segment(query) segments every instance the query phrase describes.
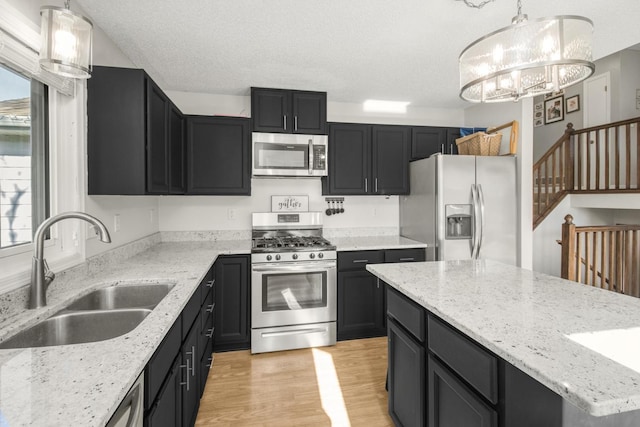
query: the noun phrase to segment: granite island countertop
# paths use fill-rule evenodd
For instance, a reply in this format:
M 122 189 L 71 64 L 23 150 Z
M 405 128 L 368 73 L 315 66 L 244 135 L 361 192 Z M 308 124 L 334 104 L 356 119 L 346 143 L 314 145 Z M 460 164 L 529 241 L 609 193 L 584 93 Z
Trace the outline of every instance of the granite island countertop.
M 91 276 L 71 278 L 66 284 L 64 275 L 57 286 L 69 290 L 51 296 L 48 306 L 41 309 L 27 310 L 19 315 L 5 320 L 0 326 L 0 337 L 6 337 L 60 310 L 64 304 L 100 287 L 135 281 L 175 283 L 174 288 L 134 330 L 126 334 L 109 340 L 91 343 L 50 347 L 0 350 L 0 424 L 14 426 L 60 426 L 64 425 L 93 426 L 105 425 L 151 357 L 219 254 L 249 254 L 250 240 L 205 242 L 167 242 L 159 243 L 140 253 L 117 263 L 106 263 L 93 270 Z
M 470 260 L 392 264 L 367 265 L 369 271 L 505 360 L 546 386 L 577 407 L 594 416 L 611 415 L 640 409 L 640 299 L 615 293 L 492 261 L 474 261 Z

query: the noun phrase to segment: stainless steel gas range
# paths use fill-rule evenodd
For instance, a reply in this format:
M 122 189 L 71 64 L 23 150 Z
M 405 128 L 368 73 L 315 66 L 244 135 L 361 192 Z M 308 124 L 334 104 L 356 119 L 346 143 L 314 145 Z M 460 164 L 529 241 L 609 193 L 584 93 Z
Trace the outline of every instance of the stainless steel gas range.
M 337 293 L 336 248 L 322 236 L 322 212 L 289 212 L 285 213 L 254 213 L 252 219 L 251 290 L 251 353 L 257 353 L 336 344 L 336 297 Z

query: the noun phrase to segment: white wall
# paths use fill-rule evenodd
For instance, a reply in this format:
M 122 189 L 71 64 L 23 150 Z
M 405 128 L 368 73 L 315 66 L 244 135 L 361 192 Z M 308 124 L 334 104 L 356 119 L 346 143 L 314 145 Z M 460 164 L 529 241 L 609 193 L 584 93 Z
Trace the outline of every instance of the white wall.
M 518 250 L 518 265 L 524 268 L 531 269 L 533 264 L 532 243 L 532 154 L 533 137 L 532 108 L 532 98 L 526 98 L 516 103 L 481 104 L 465 110 L 465 122 L 468 127 L 486 127 L 497 126 L 515 120 L 519 121 L 519 136 L 517 144 L 517 185 L 519 196 L 518 203 L 519 207 L 520 227 Z M 508 152 L 509 134 L 508 128 L 502 142 L 501 152 Z

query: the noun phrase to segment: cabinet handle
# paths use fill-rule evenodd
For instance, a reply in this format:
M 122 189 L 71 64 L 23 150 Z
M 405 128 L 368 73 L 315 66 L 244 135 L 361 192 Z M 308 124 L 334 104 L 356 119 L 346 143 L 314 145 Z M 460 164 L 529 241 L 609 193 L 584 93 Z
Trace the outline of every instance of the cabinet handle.
M 444 144 L 445 143 L 441 144 L 441 151 L 440 151 L 443 155 L 444 153 Z
M 284 130 L 287 130 L 287 123 L 286 123 L 287 121 L 286 120 L 287 116 L 285 115 L 283 115 L 283 124 Z
M 180 365 L 180 368 L 185 368 L 187 369 L 186 378 L 186 382 L 180 382 L 180 385 L 186 385 L 187 391 L 191 390 L 190 389 L 189 374 L 189 368 L 190 370 L 189 363 L 189 359 L 187 359 L 186 364 L 187 365 Z
M 195 346 L 192 346 L 191 349 L 192 349 L 190 353 L 191 357 L 191 372 L 192 376 L 195 376 Z M 188 352 L 187 354 L 189 354 Z
M 379 277 L 376 282 L 377 282 L 377 287 L 379 290 L 380 286 L 380 282 Z
M 414 261 L 415 259 L 414 257 L 411 257 L 407 258 L 400 258 L 399 261 L 405 262 L 410 261 Z
M 206 287 L 211 288 L 212 288 L 215 282 L 215 279 L 212 280 L 207 282 L 206 283 Z
M 450 152 L 448 153 L 453 154 L 453 144 L 450 144 Z
M 215 328 L 212 328 L 208 329 L 206 334 L 205 334 L 207 338 L 212 338 L 214 333 Z
M 364 180 L 365 188 L 365 193 L 369 192 L 368 191 L 368 180 L 365 176 Z
M 208 306 L 206 310 L 207 313 L 212 313 L 214 309 L 215 305 L 215 303 L 209 305 Z
M 351 261 L 355 264 L 360 263 L 367 263 L 370 261 L 367 259 L 359 259 Z
M 297 131 L 298 129 L 298 116 L 294 116 L 294 130 Z
M 207 368 L 210 368 L 212 365 L 213 359 L 214 358 L 210 357 L 207 359 L 208 363 L 206 365 Z
M 376 176 L 374 183 L 374 192 L 377 193 L 378 191 L 378 179 Z

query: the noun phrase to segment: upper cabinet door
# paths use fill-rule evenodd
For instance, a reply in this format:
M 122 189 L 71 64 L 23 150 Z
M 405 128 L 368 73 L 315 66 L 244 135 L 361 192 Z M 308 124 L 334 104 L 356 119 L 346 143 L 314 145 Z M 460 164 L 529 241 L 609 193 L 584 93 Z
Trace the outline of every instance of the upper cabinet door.
M 251 93 L 253 128 L 255 132 L 287 133 L 291 133 L 293 128 L 293 119 L 290 112 L 291 98 L 291 92 L 287 90 L 252 88 Z
M 167 194 L 169 191 L 169 168 L 168 131 L 169 101 L 162 91 L 151 79 L 147 79 L 147 133 L 146 137 L 147 155 L 147 192 L 150 194 Z
M 371 125 L 333 123 L 329 125 L 329 144 L 328 148 L 329 160 L 329 168 L 327 180 L 326 193 L 338 195 L 359 195 L 370 194 L 372 190 L 370 167 L 371 135 Z
M 447 128 L 437 127 L 413 127 L 411 131 L 411 161 L 426 158 L 436 153 L 446 153 L 448 149 L 444 146 L 447 142 Z
M 292 91 L 292 97 L 293 133 L 308 134 L 326 134 L 326 118 L 327 100 L 325 92 Z
M 185 159 L 185 131 L 184 118 L 180 111 L 171 103 L 169 124 L 170 130 L 169 132 L 170 166 L 169 170 L 170 182 L 169 194 L 183 194 L 186 190 L 186 185 L 184 165 Z
M 250 195 L 251 186 L 250 167 L 250 144 L 251 140 L 249 119 L 240 118 L 190 116 L 187 119 L 187 168 L 188 172 L 187 189 L 187 194 L 228 195 Z
M 391 194 L 396 195 L 405 194 L 409 194 L 409 150 L 410 128 L 405 126 L 376 126 L 372 127 L 372 160 L 373 194 Z

